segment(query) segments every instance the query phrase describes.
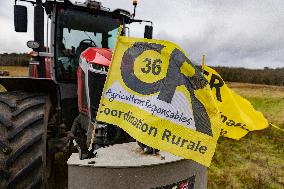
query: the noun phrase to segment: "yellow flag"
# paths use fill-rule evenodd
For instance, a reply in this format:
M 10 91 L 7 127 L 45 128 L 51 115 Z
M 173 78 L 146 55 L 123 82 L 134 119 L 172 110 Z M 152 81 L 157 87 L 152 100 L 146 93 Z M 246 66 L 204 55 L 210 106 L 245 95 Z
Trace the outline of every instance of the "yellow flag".
M 209 82 L 210 87 L 215 95 L 215 96 L 221 115 L 222 124 L 221 135 L 230 138 L 238 140 L 244 136 L 250 131 L 263 129 L 269 126 L 268 122 L 261 112 L 256 111 L 249 101 L 238 95 L 233 91 L 227 87 L 227 86 L 224 82 L 221 77 L 216 71 L 211 68 L 207 66 L 203 66 L 203 73 Z
M 137 140 L 151 147 L 169 152 L 182 157 L 194 160 L 206 166 L 209 166 L 213 155 L 220 132 L 220 118 L 216 102 L 208 84 L 205 78 L 193 65 L 180 48 L 171 42 L 149 39 L 142 39 L 123 37 L 119 37 L 117 43 L 108 75 L 105 85 L 97 117 L 97 120 L 113 124 L 120 127 Z

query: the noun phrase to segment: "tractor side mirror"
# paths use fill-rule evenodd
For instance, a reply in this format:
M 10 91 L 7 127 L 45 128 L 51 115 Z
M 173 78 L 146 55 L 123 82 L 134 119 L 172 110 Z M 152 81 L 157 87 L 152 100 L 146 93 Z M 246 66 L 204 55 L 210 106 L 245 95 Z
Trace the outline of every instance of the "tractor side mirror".
M 27 32 L 27 7 L 20 5 L 14 5 L 14 21 L 15 31 L 18 32 Z
M 153 35 L 153 26 L 147 25 L 146 24 L 144 34 L 144 38 L 151 39 L 152 39 Z

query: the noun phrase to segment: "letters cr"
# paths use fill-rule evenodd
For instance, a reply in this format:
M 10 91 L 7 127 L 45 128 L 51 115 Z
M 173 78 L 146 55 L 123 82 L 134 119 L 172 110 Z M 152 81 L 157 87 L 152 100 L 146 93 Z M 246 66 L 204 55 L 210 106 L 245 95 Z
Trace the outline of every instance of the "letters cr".
M 212 136 L 212 132 L 210 120 L 208 115 L 204 106 L 195 96 L 194 91 L 200 89 L 204 88 L 207 84 L 206 80 L 202 74 L 196 69 L 192 63 L 179 49 L 175 48 L 170 56 L 170 60 L 169 65 L 167 71 L 166 77 L 162 79 L 152 83 L 147 83 L 139 79 L 134 73 L 134 63 L 137 57 L 138 57 L 144 52 L 148 50 L 152 50 L 157 52 L 161 54 L 162 51 L 165 46 L 154 43 L 138 42 L 133 44 L 133 46 L 126 50 L 123 56 L 121 66 L 121 72 L 122 78 L 127 87 L 136 92 L 143 95 L 148 95 L 153 94 L 159 92 L 158 99 L 168 103 L 171 103 L 173 97 L 177 87 L 183 85 L 184 85 L 190 94 L 192 105 L 194 119 L 196 120 L 195 124 L 196 130 L 207 135 Z M 183 64 L 188 64 L 195 69 L 195 73 L 192 77 L 188 77 L 183 74 L 180 69 Z

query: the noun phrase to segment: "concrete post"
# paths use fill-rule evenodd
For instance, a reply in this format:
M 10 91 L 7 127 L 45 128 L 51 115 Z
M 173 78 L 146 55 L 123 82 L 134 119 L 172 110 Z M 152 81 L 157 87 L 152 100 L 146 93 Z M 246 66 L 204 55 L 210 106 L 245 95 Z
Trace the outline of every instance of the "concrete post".
M 125 144 L 119 144 L 106 148 L 102 148 L 97 151 L 98 156 L 96 158 L 84 160 L 79 160 L 78 154 L 73 154 L 68 161 L 68 189 L 74 189 L 137 189 L 186 189 L 190 188 L 199 189 L 203 189 L 207 188 L 207 168 L 193 161 L 180 158 L 165 152 L 161 152 L 157 155 L 145 155 L 136 143 L 129 143 Z

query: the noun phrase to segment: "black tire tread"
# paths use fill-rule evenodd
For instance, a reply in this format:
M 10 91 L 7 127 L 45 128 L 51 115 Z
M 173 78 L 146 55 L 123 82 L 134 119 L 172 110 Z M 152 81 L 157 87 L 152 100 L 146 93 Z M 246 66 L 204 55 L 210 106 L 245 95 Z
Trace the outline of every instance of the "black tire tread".
M 20 156 L 26 151 L 30 148 L 36 143 L 40 141 L 42 138 L 42 134 L 39 134 L 39 135 L 35 137 L 22 146 L 13 153 L 10 156 L 6 161 L 6 165 L 9 167 L 10 166 L 16 161 L 19 156 Z
M 18 91 L 0 93 L 0 173 L 0 189 L 7 189 L 11 188 L 16 189 L 20 189 L 43 188 L 45 165 L 45 153 L 46 137 L 45 120 L 48 115 L 47 108 L 48 98 L 43 94 L 30 93 Z
M 10 177 L 10 173 L 8 171 L 4 170 L 0 170 L 0 181 L 6 179 L 8 179 Z
M 12 117 L 15 117 L 24 112 L 33 108 L 37 106 L 44 105 L 45 103 L 45 101 L 43 100 L 39 101 L 37 101 L 29 104 L 25 106 L 20 109 L 17 110 L 12 113 Z
M 16 100 L 18 101 L 22 101 L 30 98 L 41 97 L 45 97 L 45 95 L 41 93 L 26 93 L 24 94 Z
M 36 158 L 32 162 L 28 164 L 17 173 L 11 180 L 8 184 L 7 187 L 7 189 L 11 189 L 15 188 L 17 183 L 23 179 L 27 174 L 40 166 L 42 162 L 42 156 L 40 156 Z
M 0 97 L 0 102 L 5 104 L 9 106 L 11 108 L 15 108 L 16 107 L 16 103 L 14 103 L 10 101 L 5 98 Z
M 13 125 L 12 121 L 4 117 L 5 116 L 0 115 L 0 123 L 7 128 L 11 128 Z
M 26 128 L 31 127 L 36 123 L 40 122 L 43 123 L 43 121 L 44 115 L 42 114 L 38 115 L 37 116 L 30 119 L 18 126 L 17 128 L 13 129 L 13 131 L 8 134 L 8 139 L 9 141 L 13 139 L 18 135 L 19 135 L 19 133 L 24 131 Z
M 5 154 L 9 154 L 12 150 L 6 143 L 0 140 L 0 151 L 1 151 Z
M 36 189 L 40 188 L 42 183 L 42 179 L 38 177 L 38 178 L 33 179 L 32 183 L 25 189 Z

